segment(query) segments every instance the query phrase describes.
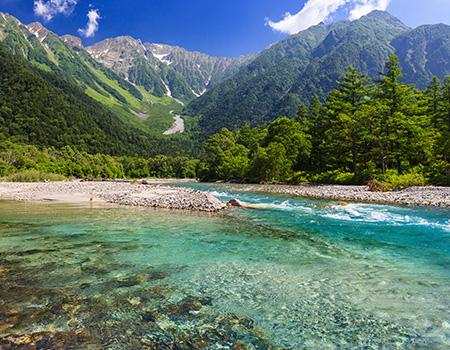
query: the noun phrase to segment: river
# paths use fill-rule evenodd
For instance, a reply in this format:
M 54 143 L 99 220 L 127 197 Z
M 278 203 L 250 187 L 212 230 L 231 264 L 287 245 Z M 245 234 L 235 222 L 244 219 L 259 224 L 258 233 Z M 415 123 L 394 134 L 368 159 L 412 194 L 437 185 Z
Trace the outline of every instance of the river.
M 174 123 L 172 127 L 167 130 L 162 134 L 167 135 L 173 135 L 179 133 L 183 133 L 185 130 L 185 124 L 184 119 L 179 115 L 173 113 L 175 112 L 171 111 L 171 115 L 172 113 L 174 116 Z
M 257 193 L 246 193 L 216 185 L 184 184 L 213 194 L 222 199 L 237 198 L 245 202 L 262 205 L 262 210 L 237 209 L 214 215 L 147 209 L 138 209 L 99 205 L 36 204 L 0 201 L 0 348 L 19 348 L 20 344 L 36 344 L 45 348 L 84 348 L 133 349 L 141 348 L 214 349 L 269 349 L 418 348 L 442 349 L 450 347 L 450 211 L 440 209 L 415 208 L 353 203 L 344 207 L 338 203 Z

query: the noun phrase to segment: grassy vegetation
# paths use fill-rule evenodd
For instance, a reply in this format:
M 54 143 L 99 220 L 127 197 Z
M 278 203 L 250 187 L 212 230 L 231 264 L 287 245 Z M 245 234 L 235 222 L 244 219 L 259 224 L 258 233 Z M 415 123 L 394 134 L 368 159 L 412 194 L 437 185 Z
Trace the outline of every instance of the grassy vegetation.
M 412 172 L 404 174 L 399 174 L 394 170 L 389 170 L 387 173 L 380 176 L 369 182 L 369 185 L 372 191 L 378 191 L 382 192 L 399 190 L 410 187 L 415 186 L 425 186 L 429 181 L 422 173 L 416 172 Z
M 175 113 L 182 113 L 183 106 L 172 98 L 167 96 L 161 97 L 157 97 L 149 93 L 142 87 L 137 87 L 142 94 L 146 103 L 146 111 L 149 116 L 149 118 L 144 122 L 147 128 L 147 130 L 155 134 L 161 134 L 173 125 L 173 114 L 171 114 L 171 110 Z
M 31 169 L 29 170 L 24 170 L 13 174 L 6 177 L 0 178 L 1 181 L 10 182 L 36 182 L 49 181 L 53 182 L 60 181 L 65 181 L 66 177 L 62 175 Z
M 141 112 L 143 107 L 142 102 L 130 93 L 121 87 L 119 85 L 116 81 L 110 79 L 102 72 L 89 65 L 89 68 L 91 71 L 98 79 L 114 89 L 122 96 L 124 97 L 127 103 L 131 108 L 137 112 Z
M 109 107 L 120 106 L 119 102 L 114 98 L 111 95 L 107 96 L 104 95 L 90 87 L 87 87 L 85 91 L 86 94 L 97 101 Z
M 143 130 L 147 131 L 156 136 L 161 136 L 163 132 L 172 126 L 174 116 L 170 112 L 181 113 L 183 106 L 172 98 L 168 96 L 161 97 L 157 97 L 149 93 L 142 87 L 137 87 L 144 97 L 142 102 L 128 92 L 120 87 L 116 82 L 111 80 L 104 74 L 94 68 L 91 68 L 96 77 L 116 90 L 126 99 L 128 106 L 123 104 L 104 90 L 104 95 L 88 86 L 85 91 L 89 96 L 113 110 L 117 114 L 125 121 L 129 122 Z M 143 113 L 148 115 L 148 118 L 144 120 L 135 115 L 132 111 L 136 113 Z

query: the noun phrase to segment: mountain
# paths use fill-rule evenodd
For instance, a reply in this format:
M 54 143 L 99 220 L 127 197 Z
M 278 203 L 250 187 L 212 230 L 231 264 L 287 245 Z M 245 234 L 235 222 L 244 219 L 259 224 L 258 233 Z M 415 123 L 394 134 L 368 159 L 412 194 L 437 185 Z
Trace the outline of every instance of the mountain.
M 450 26 L 441 24 L 435 25 L 424 25 L 397 37 L 392 41 L 392 45 L 400 59 L 408 83 L 413 83 L 422 88 L 427 87 L 433 76 L 437 76 L 441 78 L 445 75 L 450 74 Z
M 128 36 L 116 37 L 118 38 L 107 39 L 87 48 L 92 57 L 117 73 L 122 77 L 135 84 L 144 86 L 150 92 L 157 96 L 168 95 L 184 101 L 189 101 L 205 93 L 209 89 L 231 76 L 242 66 L 251 60 L 253 56 L 248 56 L 235 59 L 222 57 L 213 57 L 197 52 L 191 52 L 179 47 L 160 44 L 142 43 L 141 41 Z
M 154 149 L 156 144 L 150 141 L 148 135 L 137 129 L 131 127 L 106 108 L 86 95 L 82 90 L 51 73 L 38 69 L 22 58 L 11 54 L 1 46 L 0 49 L 0 110 L 0 131 L 1 139 L 9 139 L 16 142 L 60 148 L 66 146 L 75 146 L 77 149 L 94 153 L 99 152 L 109 154 L 143 154 L 145 149 Z
M 181 112 L 183 107 L 181 102 L 167 96 L 159 97 L 151 94 L 145 87 L 131 83 L 104 65 L 96 61 L 84 48 L 79 38 L 67 35 L 60 37 L 53 33 L 37 22 L 25 25 L 12 16 L 0 13 L 0 43 L 9 52 L 24 58 L 33 65 L 45 71 L 53 73 L 73 84 L 78 85 L 88 95 L 108 108 L 127 122 L 151 133 L 156 136 L 162 136 L 164 131 L 172 125 L 173 121 L 172 111 Z
M 39 23 L 25 25 L 12 16 L 0 13 L 0 44 L 7 52 L 23 58 L 34 67 L 57 76 L 69 83 L 78 86 L 84 93 L 104 106 L 130 128 L 140 130 L 154 137 L 164 138 L 163 133 L 173 124 L 173 113 L 181 113 L 186 103 L 185 114 L 200 116 L 200 126 L 204 136 L 213 133 L 224 127 L 232 129 L 246 122 L 255 125 L 268 122 L 282 115 L 294 116 L 301 102 L 306 102 L 315 94 L 322 98 L 326 97 L 348 65 L 355 66 L 376 80 L 383 69 L 388 53 L 396 52 L 406 73 L 405 82 L 415 84 L 421 88 L 427 86 L 432 76 L 443 77 L 450 72 L 450 26 L 442 24 L 422 26 L 413 30 L 386 12 L 375 11 L 355 21 L 343 21 L 327 25 L 322 23 L 272 45 L 258 55 L 235 58 L 214 57 L 169 45 L 146 43 L 128 36 L 107 39 L 89 47 L 85 48 L 79 38 L 69 35 L 57 36 Z M 196 125 L 197 121 L 186 116 L 186 122 L 191 129 Z
M 337 22 L 329 25 L 319 24 L 275 44 L 264 51 L 230 78 L 216 86 L 188 105 L 189 113 L 201 116 L 200 124 L 205 134 L 211 134 L 225 127 L 232 129 L 248 122 L 253 125 L 270 121 L 282 115 L 294 116 L 301 101 L 307 102 L 315 93 L 324 99 L 335 85 L 345 68 L 351 65 L 357 67 L 375 80 L 379 77 L 389 53 L 394 52 L 398 54 L 408 76 L 405 82 L 415 84 L 420 87 L 426 86 L 434 74 L 441 78 L 450 72 L 449 38 L 450 26 L 442 25 L 423 26 L 413 30 L 387 12 L 375 11 L 357 20 Z
M 129 37 L 121 37 L 105 40 L 85 49 L 80 39 L 71 35 L 64 35 L 60 37 L 37 22 L 26 25 L 14 17 L 0 12 L 0 43 L 7 51 L 24 58 L 33 65 L 47 72 L 51 72 L 80 87 L 91 97 L 121 117 L 124 121 L 151 133 L 155 136 L 163 137 L 164 133 L 173 123 L 173 112 L 181 113 L 185 104 L 234 74 L 241 67 L 251 60 L 251 56 L 234 59 L 230 58 L 213 57 L 197 52 L 190 52 L 181 48 L 157 44 L 144 44 L 139 40 Z
M 151 95 L 141 86 L 137 86 L 127 81 L 111 70 L 94 60 L 82 46 L 78 38 L 71 36 L 59 37 L 38 23 L 25 25 L 12 16 L 0 12 L 0 48 L 8 66 L 2 68 L 2 97 L 0 105 L 1 138 L 11 138 L 17 141 L 45 146 L 60 147 L 67 144 L 94 152 L 121 154 L 132 154 L 179 153 L 180 149 L 189 150 L 192 145 L 187 135 L 164 136 L 163 132 L 173 125 L 173 116 L 170 111 L 181 111 L 183 105 L 168 96 L 161 98 Z M 16 69 L 19 75 L 13 74 Z M 14 59 L 17 64 L 12 66 Z

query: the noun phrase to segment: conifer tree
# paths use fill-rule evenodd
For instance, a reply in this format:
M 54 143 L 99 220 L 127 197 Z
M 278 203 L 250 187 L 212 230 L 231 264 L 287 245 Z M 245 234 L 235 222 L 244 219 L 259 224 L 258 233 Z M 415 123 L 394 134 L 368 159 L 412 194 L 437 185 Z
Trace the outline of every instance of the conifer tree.
M 431 84 L 429 86 L 425 92 L 427 111 L 428 114 L 431 118 L 434 127 L 438 129 L 438 124 L 439 116 L 441 112 L 441 84 L 438 77 L 433 77 Z
M 308 109 L 308 126 L 309 124 L 308 132 L 311 138 L 311 152 L 312 156 L 309 163 L 307 170 L 314 171 L 319 171 L 324 168 L 324 159 L 322 150 L 324 141 L 323 136 L 328 127 L 328 121 L 323 104 L 320 99 L 317 95 L 313 95 L 311 102 Z
M 369 84 L 369 80 L 365 74 L 360 74 L 357 69 L 353 67 L 348 67 L 342 81 L 338 82 L 338 87 L 332 91 L 327 102 L 328 115 L 330 115 L 330 124 L 325 136 L 328 153 L 328 164 L 336 168 L 345 168 L 349 167 L 352 172 L 358 172 L 358 162 L 360 154 L 364 152 L 361 148 L 361 134 L 366 122 L 361 117 L 360 111 L 362 107 L 370 101 L 369 96 L 373 87 Z

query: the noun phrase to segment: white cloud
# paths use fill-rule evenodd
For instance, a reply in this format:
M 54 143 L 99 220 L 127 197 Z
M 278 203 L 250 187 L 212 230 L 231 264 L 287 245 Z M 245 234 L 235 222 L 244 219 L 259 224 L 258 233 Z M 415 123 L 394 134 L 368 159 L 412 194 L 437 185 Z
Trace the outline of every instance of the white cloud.
M 386 10 L 391 0 L 368 0 L 364 1 L 360 1 L 356 4 L 354 8 L 350 10 L 350 15 L 349 19 L 354 20 L 359 18 L 375 10 Z
M 328 19 L 334 13 L 345 6 L 349 11 L 349 19 L 353 20 L 361 17 L 374 10 L 386 10 L 391 0 L 308 0 L 302 9 L 297 13 L 293 15 L 289 13 L 285 14 L 284 18 L 278 22 L 267 21 L 267 24 L 274 30 L 289 34 L 294 34 L 299 32 Z
M 78 32 L 83 36 L 87 38 L 89 38 L 93 37 L 98 30 L 99 26 L 99 22 L 98 24 L 99 19 L 101 19 L 99 12 L 97 9 L 93 9 L 89 11 L 87 15 L 88 19 L 88 22 L 85 29 L 79 29 Z
M 62 14 L 67 15 L 71 13 L 77 4 L 79 0 L 34 0 L 34 12 L 36 16 L 42 17 L 45 21 L 49 21 L 53 19 L 55 15 Z

